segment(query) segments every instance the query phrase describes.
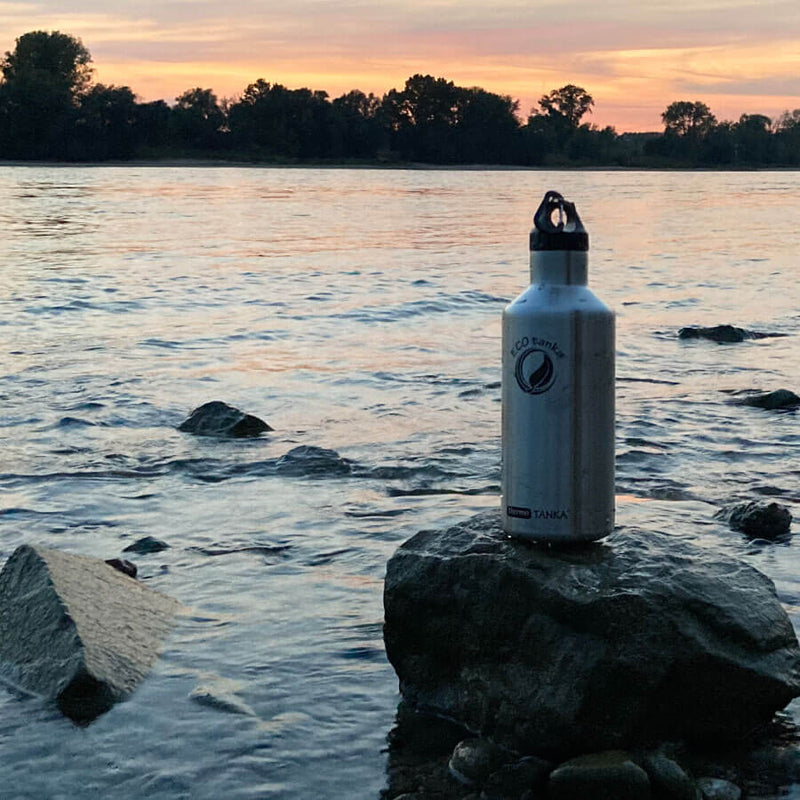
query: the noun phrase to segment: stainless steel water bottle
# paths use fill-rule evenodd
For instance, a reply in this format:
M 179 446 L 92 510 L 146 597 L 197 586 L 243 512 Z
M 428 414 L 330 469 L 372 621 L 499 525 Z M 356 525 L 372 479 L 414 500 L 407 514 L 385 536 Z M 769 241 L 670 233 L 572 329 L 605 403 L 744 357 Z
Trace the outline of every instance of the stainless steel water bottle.
M 504 530 L 510 535 L 550 543 L 596 540 L 612 532 L 614 525 L 614 381 L 615 329 L 613 312 L 587 288 L 589 238 L 573 205 L 555 191 L 548 191 L 536 212 L 530 238 L 531 285 L 503 311 L 502 346 L 502 514 Z

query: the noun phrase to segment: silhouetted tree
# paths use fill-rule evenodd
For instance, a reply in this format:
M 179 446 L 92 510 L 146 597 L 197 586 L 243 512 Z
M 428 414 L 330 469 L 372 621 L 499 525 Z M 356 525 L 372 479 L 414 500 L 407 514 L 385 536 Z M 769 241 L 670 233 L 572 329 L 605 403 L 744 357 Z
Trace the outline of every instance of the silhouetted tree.
M 162 148 L 168 143 L 170 130 L 171 109 L 165 101 L 160 100 L 146 103 L 138 103 L 135 108 L 135 118 L 136 138 L 138 145 L 153 149 Z
M 136 115 L 136 101 L 132 90 L 126 86 L 119 87 L 96 84 L 81 98 L 80 108 L 76 122 L 76 142 L 72 155 L 77 158 L 98 160 L 113 159 L 126 159 L 134 155 L 137 146 Z
M 615 130 L 610 126 L 600 129 L 587 123 L 578 127 L 569 138 L 567 149 L 567 153 L 570 159 L 578 163 L 589 164 L 610 164 L 616 162 L 615 146 L 618 137 Z
M 455 144 L 454 129 L 459 119 L 458 91 L 453 82 L 427 75 L 416 74 L 406 80 L 404 89 L 400 92 L 392 88 L 383 98 L 382 112 L 393 134 L 393 148 L 399 151 L 404 158 L 434 163 L 447 163 L 455 160 Z
M 331 155 L 333 136 L 333 124 L 331 106 L 324 91 L 312 91 L 306 88 L 291 90 L 280 84 L 271 84 L 262 78 L 247 87 L 238 101 L 230 104 L 228 122 L 235 147 L 255 149 L 262 155 L 295 158 L 323 158 Z
M 220 107 L 216 96 L 211 89 L 194 88 L 185 92 L 176 99 L 176 103 L 172 110 L 171 126 L 175 142 L 191 148 L 215 150 L 221 146 L 221 132 L 225 122 L 225 117 Z
M 759 114 L 742 114 L 735 127 L 736 143 L 736 151 L 740 161 L 754 165 L 770 163 L 773 159 L 773 138 L 771 128 L 772 122 L 769 117 Z
M 527 123 L 521 132 L 522 146 L 522 163 L 528 165 L 541 166 L 548 162 L 553 154 L 558 152 L 562 146 L 566 135 L 558 123 L 554 124 L 552 118 L 534 111 L 528 118 Z
M 0 157 L 48 159 L 121 159 L 143 154 L 159 156 L 186 153 L 218 153 L 230 144 L 239 156 L 304 160 L 354 158 L 400 159 L 438 163 L 516 163 L 536 165 L 630 165 L 634 166 L 777 165 L 800 166 L 800 109 L 785 112 L 774 123 L 762 114 L 742 114 L 737 122 L 718 122 L 705 102 L 673 101 L 662 114 L 664 133 L 617 135 L 612 127 L 601 129 L 582 121 L 595 105 L 591 94 L 572 83 L 543 95 L 523 126 L 518 117 L 518 103 L 508 96 L 455 85 L 452 81 L 423 74 L 412 75 L 401 90 L 392 89 L 381 98 L 354 89 L 330 102 L 326 92 L 302 88 L 293 90 L 260 79 L 248 86 L 237 100 L 219 102 L 211 89 L 194 88 L 180 95 L 172 108 L 162 101 L 139 104 L 131 88 L 92 84 L 91 56 L 79 39 L 59 32 L 34 31 L 17 38 L 15 49 L 0 59 Z
M 517 153 L 519 121 L 515 115 L 519 105 L 509 97 L 491 93 L 479 88 L 464 88 L 442 78 L 418 74 L 408 78 L 402 91 L 391 90 L 384 96 L 379 113 L 391 135 L 393 149 L 406 159 L 435 163 L 478 162 L 500 163 L 513 161 Z
M 706 104 L 699 101 L 675 101 L 668 106 L 661 116 L 665 127 L 665 134 L 669 135 L 682 136 L 698 139 L 707 134 L 716 123 L 716 119 Z
M 332 101 L 334 134 L 337 140 L 337 146 L 333 148 L 343 156 L 362 158 L 375 157 L 379 150 L 387 145 L 384 129 L 380 118 L 381 100 L 373 94 L 366 94 L 359 90 L 353 90 Z
M 776 160 L 782 164 L 796 166 L 800 165 L 800 109 L 796 109 L 791 112 L 787 110 L 780 116 L 775 124 L 776 154 Z
M 542 113 L 555 120 L 563 120 L 569 129 L 577 129 L 586 113 L 590 113 L 594 105 L 594 100 L 586 90 L 573 84 L 568 84 L 545 95 L 538 101 Z
M 468 89 L 460 89 L 457 102 L 459 109 L 457 115 L 457 153 L 460 161 L 468 163 L 514 163 L 518 156 L 519 146 L 519 121 L 516 115 L 519 104 L 508 96 L 501 96 L 476 87 Z
M 706 140 L 715 128 L 717 121 L 707 105 L 699 101 L 675 101 L 669 105 L 661 115 L 665 128 L 662 140 L 652 143 L 649 148 L 649 152 L 664 156 L 676 162 L 694 165 L 708 161 Z M 728 133 L 722 129 L 718 138 L 712 149 L 722 153 L 725 149 L 723 139 Z
M 573 84 L 568 84 L 545 95 L 539 100 L 538 109 L 534 107 L 531 111 L 523 134 L 525 163 L 541 165 L 550 161 L 563 161 L 567 159 L 571 139 L 581 126 L 580 122 L 584 115 L 590 112 L 595 102 L 587 90 Z M 584 135 L 576 146 L 581 148 L 586 144 L 587 136 Z
M 0 84 L 0 154 L 14 158 L 63 158 L 68 155 L 70 139 L 81 95 L 85 92 L 91 79 L 91 56 L 79 39 L 59 32 L 34 31 L 17 38 L 14 51 L 6 53 L 0 65 L 2 80 Z
M 712 126 L 703 136 L 699 159 L 703 164 L 727 166 L 737 163 L 738 151 L 735 126 L 733 122 L 723 121 Z M 681 143 L 689 145 L 689 141 Z M 687 148 L 688 153 L 691 148 Z

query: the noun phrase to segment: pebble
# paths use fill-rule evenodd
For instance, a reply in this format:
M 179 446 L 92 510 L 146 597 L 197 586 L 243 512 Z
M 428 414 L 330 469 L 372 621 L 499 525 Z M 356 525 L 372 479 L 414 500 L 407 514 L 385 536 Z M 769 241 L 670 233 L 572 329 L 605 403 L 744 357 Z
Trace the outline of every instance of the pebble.
M 609 751 L 575 758 L 560 765 L 550 775 L 547 796 L 549 800 L 631 800 L 652 800 L 650 782 L 647 773 L 634 762 L 629 753 L 622 751 Z
M 542 789 L 552 768 L 550 763 L 533 755 L 503 766 L 498 770 L 492 773 L 484 783 L 481 800 L 504 800 L 521 797 L 528 791 L 534 792 Z
M 741 789 L 733 783 L 719 778 L 707 777 L 700 777 L 697 782 L 704 800 L 741 800 L 742 794 Z
M 449 761 L 448 766 L 449 772 L 456 780 L 465 785 L 482 784 L 490 775 L 502 766 L 503 761 L 508 759 L 505 752 L 495 745 L 487 740 L 479 738 L 472 738 L 461 741 L 457 744 Z
M 698 800 L 699 796 L 698 788 L 694 782 L 679 764 L 661 753 L 653 753 L 645 756 L 640 763 L 649 776 L 652 791 L 655 798 L 667 800 Z

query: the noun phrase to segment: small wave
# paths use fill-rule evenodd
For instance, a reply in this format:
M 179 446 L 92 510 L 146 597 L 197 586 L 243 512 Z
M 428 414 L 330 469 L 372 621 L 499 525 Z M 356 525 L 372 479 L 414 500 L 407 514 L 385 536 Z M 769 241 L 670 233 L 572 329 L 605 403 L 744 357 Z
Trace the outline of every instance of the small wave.
M 681 384 L 676 381 L 646 378 L 622 376 L 616 376 L 616 382 L 633 382 L 676 386 Z
M 389 323 L 404 320 L 412 317 L 470 311 L 476 307 L 485 305 L 494 307 L 508 304 L 507 299 L 475 290 L 469 290 L 460 293 L 410 301 L 392 307 L 376 306 L 354 309 L 341 314 L 334 314 L 332 318 L 338 318 L 373 323 Z
M 443 447 L 438 450 L 438 453 L 449 455 L 464 456 L 469 455 L 475 452 L 476 448 L 470 445 L 461 445 L 463 446 Z
M 105 405 L 102 403 L 94 401 L 88 401 L 86 402 L 77 404 L 69 408 L 68 410 L 73 411 L 88 411 L 97 410 L 105 408 Z
M 399 516 L 408 512 L 412 509 L 409 508 L 402 508 L 396 509 L 366 511 L 344 511 L 345 516 L 355 518 L 391 518 Z
M 413 466 L 397 465 L 376 467 L 363 471 L 359 476 L 382 480 L 438 480 L 459 477 L 465 477 L 465 473 L 461 473 L 442 469 L 435 465 Z
M 690 491 L 686 486 L 672 482 L 663 482 L 657 483 L 649 482 L 645 479 L 627 478 L 627 486 L 625 481 L 620 482 L 616 489 L 617 494 L 629 494 L 635 496 L 657 500 L 674 501 L 693 501 L 710 502 Z
M 96 423 L 76 417 L 67 416 L 62 418 L 56 423 L 55 427 L 61 428 L 96 427 Z
M 650 449 L 656 452 L 661 452 L 669 449 L 667 445 L 662 444 L 638 437 L 628 437 L 623 441 L 628 445 L 632 447 Z
M 663 452 L 659 452 L 649 448 L 645 450 L 636 448 L 616 453 L 616 460 L 617 464 L 651 465 L 652 469 L 648 471 L 660 469 L 657 464 L 653 459 L 663 457 Z
M 372 377 L 381 381 L 404 384 L 420 384 L 440 386 L 455 387 L 463 386 L 469 389 L 477 387 L 474 380 L 461 378 L 444 376 L 440 374 L 420 373 L 402 374 L 380 371 L 373 373 Z M 500 384 L 486 384 L 484 388 L 499 388 Z
M 188 548 L 188 550 L 212 557 L 232 555 L 240 553 L 254 553 L 260 555 L 270 556 L 281 555 L 292 548 L 290 544 L 244 544 L 239 546 L 231 546 L 213 545 L 201 547 L 202 546 L 193 546 Z
M 422 487 L 405 489 L 392 487 L 387 490 L 387 494 L 391 497 L 431 496 L 442 495 L 480 496 L 483 495 L 499 495 L 501 492 L 501 486 L 492 484 L 486 486 L 474 488 L 436 487 Z
M 359 646 L 346 649 L 336 653 L 337 657 L 347 660 L 352 660 L 376 662 L 383 662 L 386 658 L 384 649 L 376 646 Z
M 352 548 L 343 548 L 323 553 L 318 553 L 304 561 L 304 565 L 313 567 L 318 566 L 323 566 L 333 562 L 340 556 L 353 552 Z
M 176 349 L 181 347 L 183 343 L 176 341 L 166 340 L 158 338 L 153 337 L 140 341 L 139 346 L 169 349 Z

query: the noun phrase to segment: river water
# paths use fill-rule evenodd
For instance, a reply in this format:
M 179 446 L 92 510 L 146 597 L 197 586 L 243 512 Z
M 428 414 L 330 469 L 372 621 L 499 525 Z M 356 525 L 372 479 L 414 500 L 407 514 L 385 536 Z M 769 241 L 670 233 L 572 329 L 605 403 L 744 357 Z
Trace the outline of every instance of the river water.
M 591 237 L 590 285 L 617 313 L 617 523 L 644 526 L 743 558 L 772 577 L 795 625 L 800 624 L 800 558 L 792 542 L 750 542 L 712 517 L 720 504 L 773 497 L 800 513 L 800 433 L 798 412 L 771 412 L 729 404 L 735 391 L 800 388 L 800 173 L 686 173 L 15 166 L 0 168 L 0 558 L 26 542 L 109 558 L 146 535 L 170 545 L 162 552 L 133 556 L 144 582 L 180 600 L 187 608 L 154 670 L 128 701 L 81 729 L 39 699 L 0 689 L 0 785 L 6 798 L 377 798 L 385 782 L 385 742 L 398 702 L 396 679 L 382 646 L 382 581 L 387 560 L 399 544 L 420 529 L 450 524 L 499 503 L 501 309 L 528 283 L 527 238 L 533 212 L 547 188 L 575 201 Z M 276 431 L 251 442 L 196 438 L 175 429 L 193 407 L 217 398 L 264 418 Z M 676 338 L 684 325 L 726 323 L 787 336 L 726 345 Z M 197 702 L 210 694 L 230 705 Z

